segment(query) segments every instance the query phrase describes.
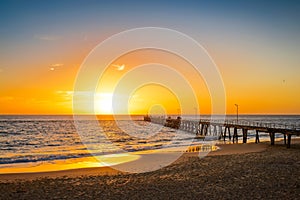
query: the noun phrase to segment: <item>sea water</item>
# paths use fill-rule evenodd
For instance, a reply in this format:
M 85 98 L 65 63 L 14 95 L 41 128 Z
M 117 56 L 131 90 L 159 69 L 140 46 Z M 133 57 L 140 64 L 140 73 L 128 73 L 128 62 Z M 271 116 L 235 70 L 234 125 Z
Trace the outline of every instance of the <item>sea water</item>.
M 74 120 L 72 116 L 40 116 L 36 115 L 32 116 L 24 115 L 19 116 L 7 115 L 2 115 L 0 118 L 0 173 L 4 173 L 9 172 L 8 168 L 16 168 L 21 166 L 26 168 L 34 166 L 47 165 L 50 170 L 49 164 L 61 162 L 72 163 L 94 156 L 124 155 L 128 152 L 163 151 L 185 151 L 189 146 L 202 145 L 206 142 L 201 139 L 195 139 L 195 135 L 190 133 L 169 128 L 143 121 L 143 116 L 136 116 L 131 120 L 121 120 L 117 121 L 103 118 L 99 120 L 91 119 Z M 274 116 L 264 115 L 246 115 L 239 116 L 239 120 L 256 121 L 266 123 L 282 123 L 299 125 L 300 120 L 300 116 L 290 116 L 280 115 Z M 249 140 L 254 142 L 254 132 L 249 131 Z M 262 134 L 261 140 L 268 140 L 268 134 Z M 234 120 L 237 116 L 227 116 L 225 120 Z M 195 119 L 195 116 L 183 116 L 183 119 Z M 209 116 L 200 116 L 204 119 L 209 119 Z M 282 133 L 275 136 L 280 139 Z

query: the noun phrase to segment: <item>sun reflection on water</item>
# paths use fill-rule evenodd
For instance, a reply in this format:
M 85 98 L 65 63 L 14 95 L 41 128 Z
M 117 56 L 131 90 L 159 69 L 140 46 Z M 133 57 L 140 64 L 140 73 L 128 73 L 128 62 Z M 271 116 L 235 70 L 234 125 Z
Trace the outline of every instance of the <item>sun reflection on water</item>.
M 102 167 L 107 167 L 133 161 L 139 159 L 140 155 L 123 153 L 121 154 L 114 154 L 92 157 L 79 158 L 63 160 L 59 160 L 43 162 L 20 164 L 9 164 L 3 165 L 0 169 L 0 174 L 23 173 L 49 172 L 66 170 L 77 169 L 87 168 Z

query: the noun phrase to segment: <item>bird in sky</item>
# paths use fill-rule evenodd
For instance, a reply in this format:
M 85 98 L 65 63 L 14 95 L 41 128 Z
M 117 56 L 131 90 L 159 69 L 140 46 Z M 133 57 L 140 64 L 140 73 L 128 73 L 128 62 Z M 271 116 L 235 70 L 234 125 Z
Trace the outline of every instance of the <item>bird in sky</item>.
M 111 65 L 115 67 L 116 67 L 118 71 L 121 71 L 125 69 L 125 64 L 121 64 L 123 65 Z

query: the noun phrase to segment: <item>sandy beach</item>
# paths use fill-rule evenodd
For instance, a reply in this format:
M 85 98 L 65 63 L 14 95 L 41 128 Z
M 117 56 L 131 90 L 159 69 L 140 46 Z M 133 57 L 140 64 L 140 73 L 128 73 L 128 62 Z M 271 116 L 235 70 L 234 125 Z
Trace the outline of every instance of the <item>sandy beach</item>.
M 300 174 L 299 170 L 300 164 L 300 142 L 297 140 L 290 149 L 279 143 L 274 146 L 270 146 L 269 143 L 251 144 L 235 144 L 219 145 L 221 150 L 209 153 L 209 155 L 200 159 L 198 153 L 186 153 L 173 164 L 156 171 L 136 174 L 123 173 L 108 167 L 81 169 L 44 173 L 36 173 L 5 175 L 0 175 L 0 199 L 142 199 L 253 199 L 298 199 L 300 194 Z

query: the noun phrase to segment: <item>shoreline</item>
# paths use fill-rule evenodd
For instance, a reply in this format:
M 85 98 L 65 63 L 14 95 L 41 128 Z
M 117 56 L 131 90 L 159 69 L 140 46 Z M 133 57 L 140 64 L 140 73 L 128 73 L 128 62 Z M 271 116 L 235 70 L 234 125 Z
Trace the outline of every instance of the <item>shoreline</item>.
M 85 176 L 108 175 L 126 174 L 128 173 L 117 170 L 120 166 L 125 165 L 126 167 L 131 165 L 135 165 L 134 161 L 130 161 L 125 163 L 119 164 L 112 166 L 86 167 L 70 169 L 59 170 L 55 171 L 31 172 L 27 172 L 7 173 L 0 174 L 0 182 L 19 181 L 24 180 L 22 181 L 31 180 L 42 178 L 49 178 L 72 177 Z M 195 157 L 216 156 L 229 155 L 250 153 L 257 152 L 265 151 L 268 146 L 268 142 L 264 142 L 257 144 L 253 143 L 243 144 L 215 144 L 219 149 L 215 151 L 205 152 L 178 152 L 174 154 L 182 154 L 174 163 L 178 162 L 178 160 L 183 160 L 190 157 Z M 172 155 L 172 152 L 166 152 L 146 153 L 133 153 L 139 156 L 146 161 L 148 159 L 153 162 L 153 158 L 149 158 L 149 155 L 157 159 L 157 157 L 161 157 L 161 155 Z
M 298 199 L 300 194 L 299 188 L 300 166 L 300 142 L 296 141 L 289 150 L 284 144 L 279 144 L 272 146 L 267 143 L 253 144 L 231 144 L 222 146 L 223 152 L 228 154 L 212 153 L 205 157 L 199 158 L 198 153 L 186 153 L 173 163 L 158 170 L 142 173 L 129 173 L 119 172 L 108 167 L 102 168 L 92 168 L 71 170 L 38 174 L 24 174 L 12 176 L 6 176 L 7 180 L 4 181 L 5 176 L 0 176 L 0 199 L 99 199 L 195 199 L 200 197 L 206 199 Z
M 37 179 L 46 178 L 61 178 L 65 177 L 74 178 L 84 176 L 98 176 L 130 174 L 130 173 L 118 170 L 118 168 L 124 168 L 122 165 L 126 166 L 135 165 L 135 161 L 131 161 L 119 164 L 111 166 L 89 167 L 77 168 L 60 170 L 54 171 L 32 172 L 8 173 L 0 174 L 0 183 L 6 182 L 25 181 L 32 181 Z M 239 155 L 264 152 L 268 150 L 268 148 L 272 148 L 269 142 L 266 141 L 258 143 L 245 143 L 247 144 L 239 143 L 220 143 L 216 144 L 219 150 L 207 152 L 185 152 L 176 160 L 170 164 L 177 163 L 181 163 L 187 160 L 192 157 L 200 159 L 207 157 Z M 159 153 L 134 153 L 142 158 L 147 161 L 148 158 L 147 155 L 154 155 L 154 158 L 160 157 L 162 155 L 167 154 L 171 155 L 171 152 L 161 152 Z M 282 139 L 281 141 L 277 141 L 275 145 L 282 146 L 286 148 Z M 300 138 L 294 138 L 294 144 L 300 144 Z M 153 158 L 149 160 L 153 162 Z

